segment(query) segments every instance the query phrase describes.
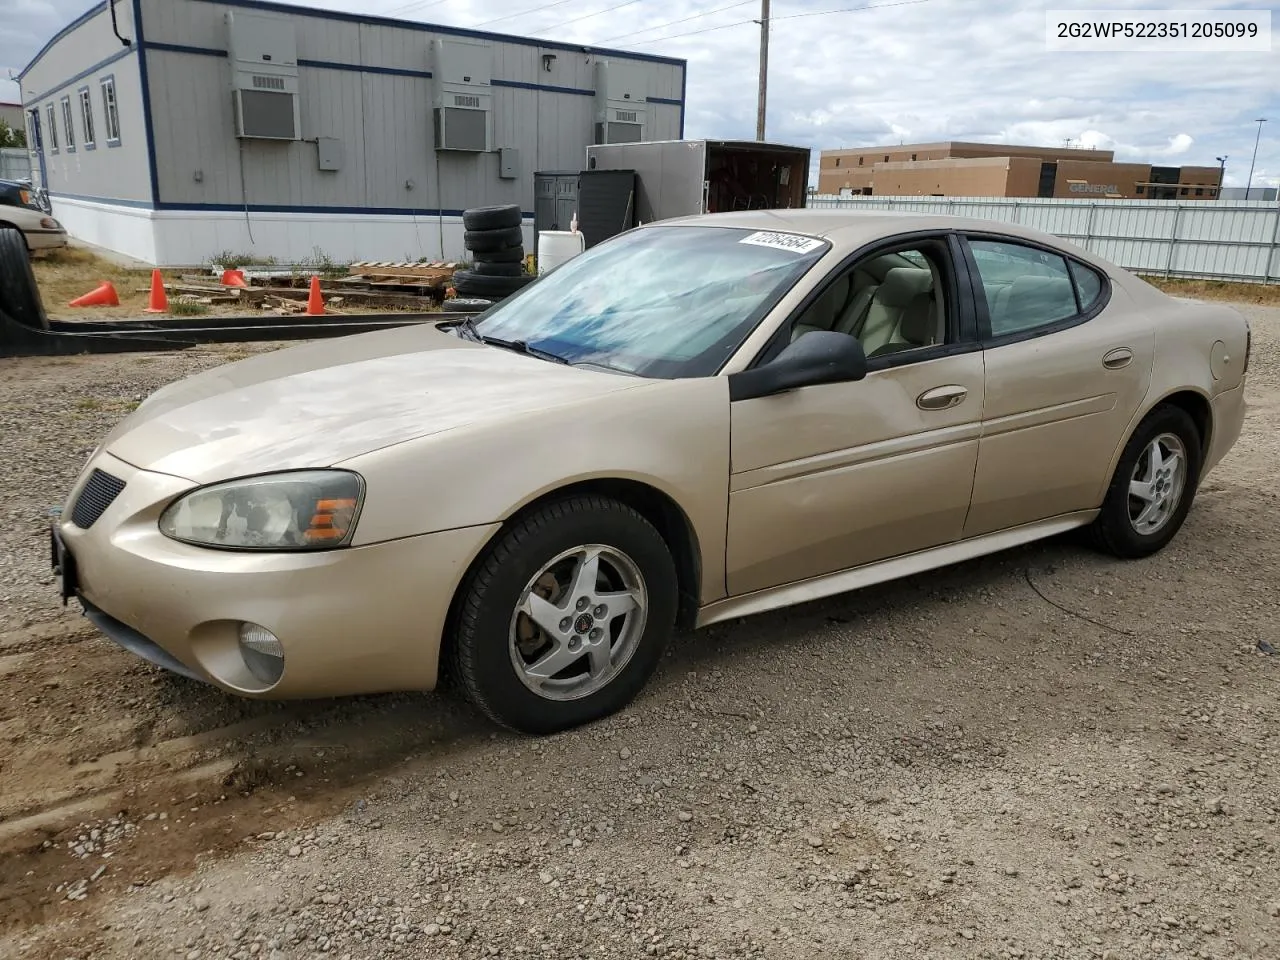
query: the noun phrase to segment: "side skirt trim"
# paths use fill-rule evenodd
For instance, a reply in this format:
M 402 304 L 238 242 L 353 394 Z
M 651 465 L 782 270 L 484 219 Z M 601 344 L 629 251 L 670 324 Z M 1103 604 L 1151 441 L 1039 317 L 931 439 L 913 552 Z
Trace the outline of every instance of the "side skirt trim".
M 764 612 L 851 591 L 994 553 L 1086 526 L 1099 514 L 1098 509 L 1072 513 L 832 573 L 717 601 L 701 608 L 697 620 L 697 627 Z

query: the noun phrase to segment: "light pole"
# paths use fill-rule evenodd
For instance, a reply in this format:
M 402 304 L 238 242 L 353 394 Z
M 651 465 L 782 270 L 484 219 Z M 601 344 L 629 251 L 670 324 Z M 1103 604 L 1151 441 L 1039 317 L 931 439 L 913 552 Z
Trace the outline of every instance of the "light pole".
M 1218 199 L 1221 199 L 1221 195 L 1224 188 L 1225 167 L 1225 163 L 1229 156 L 1229 154 L 1214 158 L 1219 162 L 1220 168 L 1219 180 L 1217 192 Z
M 1255 121 L 1258 125 L 1258 130 L 1255 139 L 1255 145 L 1251 162 L 1246 188 L 1246 201 L 1249 200 L 1255 161 L 1263 123 L 1267 122 L 1267 118 L 1260 118 Z

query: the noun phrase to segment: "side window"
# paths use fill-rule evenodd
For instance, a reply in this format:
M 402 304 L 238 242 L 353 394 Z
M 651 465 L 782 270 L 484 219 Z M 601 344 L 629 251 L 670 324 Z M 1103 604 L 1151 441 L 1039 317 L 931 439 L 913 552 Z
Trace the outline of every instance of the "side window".
M 875 254 L 853 265 L 836 277 L 793 323 L 789 337 L 792 341 L 809 332 L 829 329 L 859 338 L 869 359 L 947 343 L 949 303 L 945 246 L 937 242 L 926 242 L 892 252 Z M 772 355 L 784 344 L 778 344 Z
M 68 152 L 74 152 L 75 148 L 75 134 L 73 122 L 72 108 L 69 96 L 63 96 L 60 101 L 62 111 L 66 148 Z
M 94 123 L 90 92 L 88 87 L 83 87 L 78 92 L 79 108 L 81 117 L 83 138 L 83 145 L 88 149 L 95 147 L 96 143 Z
M 114 77 L 110 76 L 100 80 L 100 87 L 102 96 L 106 138 L 109 145 L 118 145 L 120 140 L 119 116 Z
M 1032 330 L 1075 316 L 1080 313 L 1066 259 L 1061 256 L 1021 244 L 972 239 L 969 243 L 980 277 L 990 316 L 991 335 L 995 337 Z
M 47 119 L 47 129 L 51 152 L 55 153 L 59 152 L 59 140 L 54 105 L 51 101 L 46 107 Z
M 1093 269 L 1073 260 L 1070 264 L 1071 273 L 1074 278 L 1081 311 L 1088 311 L 1102 293 L 1102 279 Z

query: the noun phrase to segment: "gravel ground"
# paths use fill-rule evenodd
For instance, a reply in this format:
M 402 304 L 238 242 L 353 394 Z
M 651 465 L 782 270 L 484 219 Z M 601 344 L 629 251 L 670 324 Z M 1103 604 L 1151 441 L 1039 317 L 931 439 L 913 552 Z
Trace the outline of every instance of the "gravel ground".
M 43 519 L 106 427 L 157 385 L 259 347 L 214 348 L 167 356 L 0 362 L 0 416 L 10 468 L 0 480 L 8 522 L 0 527 L 0 956 L 20 958 L 585 957 L 971 958 L 1275 957 L 1280 954 L 1280 770 L 1272 734 L 1277 718 L 1277 513 L 1273 478 L 1280 464 L 1280 309 L 1243 305 L 1256 330 L 1248 425 L 1237 447 L 1207 480 L 1182 534 L 1157 558 L 1122 564 L 1063 538 L 866 591 L 711 628 L 676 642 L 653 683 L 626 712 L 585 729 L 538 741 L 501 733 L 447 698 L 405 695 L 284 704 L 243 702 L 158 671 L 101 639 L 53 599 Z

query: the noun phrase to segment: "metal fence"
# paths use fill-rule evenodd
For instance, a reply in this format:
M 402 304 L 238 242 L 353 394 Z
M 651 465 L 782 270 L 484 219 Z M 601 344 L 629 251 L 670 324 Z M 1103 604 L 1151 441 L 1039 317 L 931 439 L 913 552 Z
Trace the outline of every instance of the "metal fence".
M 32 169 L 30 156 L 25 148 L 5 147 L 0 149 L 0 179 L 7 179 L 12 180 L 30 178 Z
M 1280 283 L 1280 203 L 1253 200 L 1240 202 L 959 197 L 817 196 L 809 196 L 806 206 L 958 215 L 1015 223 L 1044 231 L 1070 241 L 1118 265 L 1138 273 L 1156 276 Z

